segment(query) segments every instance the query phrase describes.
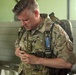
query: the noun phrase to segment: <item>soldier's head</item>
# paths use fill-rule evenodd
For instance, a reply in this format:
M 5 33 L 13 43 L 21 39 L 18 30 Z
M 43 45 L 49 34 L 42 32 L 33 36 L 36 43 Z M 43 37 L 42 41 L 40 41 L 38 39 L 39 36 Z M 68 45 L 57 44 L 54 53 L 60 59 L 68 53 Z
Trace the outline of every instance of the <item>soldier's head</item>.
M 38 2 L 37 4 L 36 0 L 20 0 L 15 6 L 13 10 L 13 11 L 18 18 L 22 23 L 22 24 L 26 29 L 30 30 L 35 28 L 36 26 L 36 24 L 37 26 L 40 21 L 40 16 Z
M 37 4 L 36 0 L 20 0 L 15 6 L 13 10 L 13 12 L 17 15 L 19 15 L 24 9 L 28 9 L 34 11 L 36 9 L 38 9 L 38 2 Z

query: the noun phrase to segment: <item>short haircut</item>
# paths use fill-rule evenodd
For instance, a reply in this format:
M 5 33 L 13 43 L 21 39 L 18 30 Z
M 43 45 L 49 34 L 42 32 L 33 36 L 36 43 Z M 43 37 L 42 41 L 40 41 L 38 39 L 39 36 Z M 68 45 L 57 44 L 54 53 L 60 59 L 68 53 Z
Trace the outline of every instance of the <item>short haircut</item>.
M 39 8 L 37 7 L 39 7 L 37 2 L 35 1 L 37 0 L 20 0 L 15 6 L 13 10 L 12 11 L 16 14 L 14 15 L 19 15 L 23 10 L 27 8 L 27 9 L 35 11 L 34 10 Z

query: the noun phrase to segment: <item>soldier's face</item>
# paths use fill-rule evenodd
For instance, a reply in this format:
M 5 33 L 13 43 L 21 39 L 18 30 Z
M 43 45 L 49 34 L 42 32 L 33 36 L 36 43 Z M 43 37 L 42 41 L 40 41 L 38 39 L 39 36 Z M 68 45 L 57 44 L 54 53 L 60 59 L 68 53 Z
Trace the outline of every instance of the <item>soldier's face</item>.
M 23 26 L 28 30 L 34 29 L 38 24 L 39 20 L 38 17 L 39 19 L 39 15 L 38 11 L 33 11 L 26 9 L 25 10 L 21 12 L 18 16 L 18 19 L 21 21 L 22 25 Z

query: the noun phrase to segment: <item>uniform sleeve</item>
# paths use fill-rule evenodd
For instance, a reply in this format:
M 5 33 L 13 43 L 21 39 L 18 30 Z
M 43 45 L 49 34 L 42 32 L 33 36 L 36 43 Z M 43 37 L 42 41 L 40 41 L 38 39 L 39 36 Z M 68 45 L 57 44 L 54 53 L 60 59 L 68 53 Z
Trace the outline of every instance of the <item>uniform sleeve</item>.
M 15 45 L 15 48 L 18 48 L 19 46 L 19 42 L 18 38 L 17 38 L 14 45 Z
M 21 47 L 19 45 L 22 37 L 25 31 L 26 31 L 24 27 L 20 26 L 22 27 L 19 27 L 18 31 L 18 35 L 16 40 L 15 43 L 15 47 Z
M 20 42 L 19 38 L 22 36 L 20 36 L 22 31 L 22 27 L 21 26 L 18 30 L 18 33 L 17 38 L 14 45 L 15 45 L 15 48 L 19 47 L 19 42 Z
M 74 59 L 75 61 L 75 57 L 73 51 L 73 44 L 70 40 L 67 34 L 60 26 L 61 25 L 55 24 L 54 28 L 53 29 L 53 33 L 52 31 L 53 35 L 52 33 L 53 38 L 52 36 L 53 40 L 53 43 L 52 41 L 53 45 L 54 53 L 58 56 L 56 57 L 62 58 L 71 63 L 74 64 L 75 63 Z

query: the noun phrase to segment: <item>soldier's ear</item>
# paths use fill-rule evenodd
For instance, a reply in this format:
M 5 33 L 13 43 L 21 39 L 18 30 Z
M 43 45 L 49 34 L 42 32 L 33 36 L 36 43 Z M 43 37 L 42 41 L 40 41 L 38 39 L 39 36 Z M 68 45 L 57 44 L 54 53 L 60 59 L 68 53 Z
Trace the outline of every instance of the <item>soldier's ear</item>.
M 38 17 L 39 13 L 39 11 L 37 10 L 34 11 L 35 17 Z

